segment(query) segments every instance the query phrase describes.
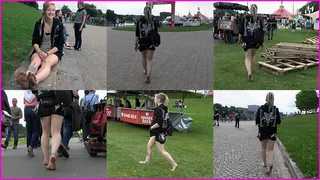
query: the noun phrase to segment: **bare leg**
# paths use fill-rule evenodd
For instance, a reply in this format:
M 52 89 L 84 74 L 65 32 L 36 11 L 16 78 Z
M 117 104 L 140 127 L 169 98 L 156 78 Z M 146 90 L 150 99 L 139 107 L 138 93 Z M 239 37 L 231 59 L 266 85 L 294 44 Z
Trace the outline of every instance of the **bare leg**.
M 261 143 L 261 155 L 264 168 L 265 167 L 267 167 L 266 158 L 266 152 L 267 144 L 267 140 L 262 140 Z
M 269 170 L 271 174 L 273 164 L 273 160 L 274 152 L 273 153 L 275 141 L 271 140 L 268 140 L 267 142 L 268 156 L 268 160 L 270 169 Z
M 165 150 L 164 146 L 165 145 L 158 142 L 156 142 L 157 147 L 160 153 L 172 164 L 172 168 L 171 171 L 175 171 L 178 166 L 178 165 L 173 159 L 171 155 Z
M 150 50 L 147 50 L 147 78 L 146 83 L 150 83 L 150 77 L 153 65 L 153 62 L 152 62 L 154 51 Z
M 50 116 L 46 116 L 48 117 L 44 117 L 40 118 L 41 122 L 42 129 L 41 144 L 41 148 L 43 153 L 44 159 L 43 165 L 47 165 L 49 161 L 49 136 L 51 123 L 51 119 Z
M 28 77 L 29 72 L 31 72 L 35 74 L 41 63 L 41 59 L 39 57 L 37 53 L 33 54 L 31 58 L 31 62 L 29 66 L 28 67 L 26 72 L 20 71 L 18 70 L 16 73 L 16 80 L 19 85 L 23 88 L 25 89 L 29 89 L 30 87 L 30 83 L 29 85 L 30 79 L 29 80 Z
M 254 64 L 252 65 L 256 64 L 256 60 L 255 56 L 256 56 L 257 49 L 252 49 L 251 60 L 251 64 Z
M 139 161 L 140 164 L 149 164 L 151 159 L 152 153 L 152 149 L 155 144 L 155 136 L 152 136 L 149 140 L 147 146 L 147 155 L 145 161 Z
M 142 56 L 142 67 L 143 65 L 144 74 L 147 74 L 147 51 L 145 50 L 141 52 Z
M 55 170 L 56 168 L 56 162 L 55 164 L 56 156 L 57 152 L 61 142 L 61 129 L 63 120 L 63 116 L 58 115 L 54 114 L 52 114 L 51 117 L 51 127 L 52 141 L 52 145 L 50 161 L 47 168 L 49 170 Z
M 248 74 L 248 79 L 251 80 L 252 74 L 252 64 L 251 66 L 252 59 L 251 61 L 252 55 L 252 49 L 248 49 L 245 53 L 245 64 Z

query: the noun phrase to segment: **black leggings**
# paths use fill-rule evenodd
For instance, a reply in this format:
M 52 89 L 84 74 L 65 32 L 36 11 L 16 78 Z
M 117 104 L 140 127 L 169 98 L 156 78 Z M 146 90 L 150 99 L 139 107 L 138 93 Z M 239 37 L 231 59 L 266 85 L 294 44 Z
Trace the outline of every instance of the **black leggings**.
M 82 42 L 82 34 L 83 28 L 82 31 L 79 31 L 80 27 L 81 27 L 81 23 L 76 23 L 74 24 L 75 40 L 75 48 L 81 48 Z

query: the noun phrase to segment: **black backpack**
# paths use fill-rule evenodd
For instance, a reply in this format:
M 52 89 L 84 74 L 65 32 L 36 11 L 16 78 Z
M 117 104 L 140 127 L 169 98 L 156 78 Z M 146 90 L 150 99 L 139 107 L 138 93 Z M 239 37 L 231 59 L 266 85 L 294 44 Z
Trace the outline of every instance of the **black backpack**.
M 271 111 L 269 112 L 265 110 L 269 109 L 267 107 L 265 108 L 260 108 L 260 127 L 267 128 L 276 127 L 277 111 L 276 113 L 277 108 L 274 106 L 273 106 Z M 262 107 L 264 107 L 263 105 Z
M 162 128 L 164 131 L 165 136 L 172 136 L 173 132 L 173 127 L 172 123 L 169 118 L 168 113 L 166 110 L 162 109 L 161 108 L 163 115 L 163 119 L 164 119 L 163 121 Z

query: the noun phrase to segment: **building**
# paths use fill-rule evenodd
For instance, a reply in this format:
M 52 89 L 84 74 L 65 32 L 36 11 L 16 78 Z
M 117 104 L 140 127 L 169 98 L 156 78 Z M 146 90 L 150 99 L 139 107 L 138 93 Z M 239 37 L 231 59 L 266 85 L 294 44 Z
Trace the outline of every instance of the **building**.
M 248 105 L 248 111 L 251 112 L 257 112 L 257 110 L 258 110 L 260 106 L 256 105 Z

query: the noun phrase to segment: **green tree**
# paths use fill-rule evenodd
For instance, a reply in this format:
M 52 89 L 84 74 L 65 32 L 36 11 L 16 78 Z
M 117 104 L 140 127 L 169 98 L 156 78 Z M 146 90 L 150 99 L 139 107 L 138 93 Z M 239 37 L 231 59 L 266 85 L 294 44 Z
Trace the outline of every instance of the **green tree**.
M 93 4 L 88 4 L 86 3 L 84 7 L 87 13 L 90 17 L 97 17 L 98 15 L 98 10 L 97 10 L 95 5 Z
M 36 8 L 38 11 L 38 8 L 39 6 L 37 2 L 21 2 L 24 4 L 28 5 L 28 6 Z
M 107 21 L 111 22 L 117 18 L 117 14 L 115 14 L 113 10 L 107 9 L 106 15 Z
M 67 7 L 69 6 L 63 5 L 61 9 L 63 14 L 64 15 L 69 13 L 72 11 Z
M 222 105 L 218 103 L 217 103 L 215 104 L 214 105 L 214 109 L 218 109 L 220 112 L 221 114 L 222 110 Z
M 160 12 L 160 20 L 164 20 L 166 17 L 171 16 L 171 13 L 169 12 Z
M 316 91 L 312 90 L 304 90 L 297 93 L 296 98 L 296 102 L 295 100 L 296 106 L 300 111 L 305 111 L 306 115 L 310 110 L 317 110 L 318 106 L 318 96 Z
M 303 14 L 305 14 L 305 11 L 309 5 L 310 9 L 312 7 L 314 7 L 314 11 L 312 12 L 314 12 L 318 11 L 319 7 L 319 2 L 308 2 L 308 3 L 304 5 L 304 6 L 299 9 L 299 11 Z

